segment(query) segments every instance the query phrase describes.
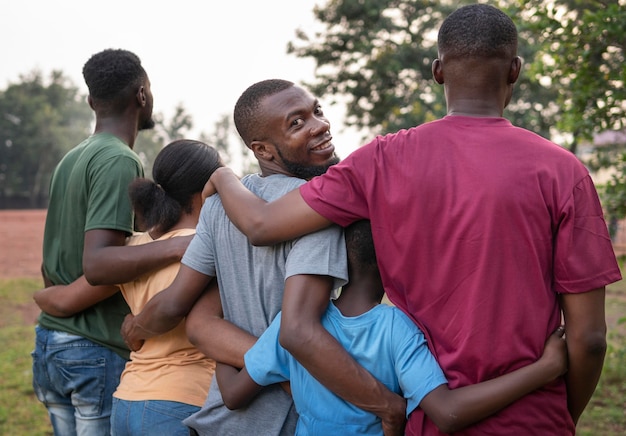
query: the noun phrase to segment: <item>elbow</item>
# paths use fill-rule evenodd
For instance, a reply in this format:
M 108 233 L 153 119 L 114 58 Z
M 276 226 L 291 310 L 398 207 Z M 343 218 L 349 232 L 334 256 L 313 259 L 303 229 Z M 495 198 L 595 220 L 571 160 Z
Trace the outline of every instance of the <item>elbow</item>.
M 190 343 L 196 348 L 200 349 L 203 341 L 203 332 L 207 321 L 203 316 L 198 316 L 197 311 L 192 310 L 185 320 L 185 329 L 187 337 Z
M 429 417 L 441 432 L 445 434 L 452 434 L 461 430 L 467 426 L 460 422 L 459 415 L 451 410 L 447 415 L 441 414 L 429 414 Z
M 223 401 L 225 406 L 230 410 L 234 410 L 239 409 L 245 406 L 245 405 L 242 401 L 238 401 L 235 397 L 224 392 L 221 392 L 222 398 Z
M 606 329 L 605 325 L 596 329 L 592 329 L 578 333 L 574 332 L 566 334 L 566 341 L 570 350 L 578 350 L 577 354 L 584 355 L 593 358 L 601 358 L 605 356 L 607 350 Z
M 600 331 L 586 335 L 585 336 L 582 343 L 586 354 L 592 357 L 604 357 L 607 351 L 606 330 Z
M 107 282 L 105 272 L 103 268 L 98 268 L 96 263 L 88 259 L 84 259 L 83 264 L 83 273 L 88 283 L 93 286 L 116 284 Z
M 263 222 L 260 222 L 253 225 L 248 229 L 244 232 L 248 238 L 251 245 L 256 246 L 267 246 L 272 245 L 280 241 L 275 241 L 270 238 L 267 230 L 263 228 Z
M 301 356 L 303 352 L 310 348 L 309 345 L 313 340 L 314 328 L 307 328 L 302 322 L 285 322 L 285 318 L 283 317 L 281 324 L 279 335 L 279 344 L 292 355 L 297 356 Z

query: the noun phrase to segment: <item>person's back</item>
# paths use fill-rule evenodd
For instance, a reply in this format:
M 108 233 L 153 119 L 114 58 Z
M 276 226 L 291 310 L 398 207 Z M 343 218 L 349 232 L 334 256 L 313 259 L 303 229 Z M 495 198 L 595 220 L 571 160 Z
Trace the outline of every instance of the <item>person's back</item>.
M 50 198 L 44 234 L 42 274 L 46 286 L 69 284 L 83 275 L 93 278 L 93 274 L 107 276 L 114 270 L 119 269 L 116 254 L 104 255 L 104 251 L 122 246 L 125 237 L 133 231 L 134 219 L 127 193 L 128 184 L 137 177 L 144 176 L 139 158 L 132 150 L 138 131 L 153 126 L 150 82 L 139 58 L 129 51 L 108 49 L 95 54 L 83 65 L 83 75 L 89 91 L 88 101 L 96 116 L 94 134 L 68 153 L 55 170 L 50 187 Z M 70 317 L 57 317 L 42 313 L 36 328 L 36 342 L 33 354 L 33 386 L 39 400 L 46 405 L 55 434 L 69 435 L 87 433 L 95 435 L 110 433 L 111 396 L 129 353 L 119 331 L 128 307 L 119 293 Z M 135 265 L 145 266 L 141 258 Z
M 47 212 L 43 245 L 43 266 L 46 277 L 54 284 L 69 284 L 83 274 L 83 251 L 85 231 L 100 228 L 111 228 L 129 232 L 133 231 L 133 216 L 130 202 L 127 198 L 127 186 L 134 178 L 143 176 L 143 168 L 137 155 L 117 137 L 107 133 L 99 133 L 91 136 L 69 152 L 56 167 L 51 183 L 49 206 Z M 129 310 L 121 295 L 116 294 L 110 298 L 70 317 L 54 317 L 42 311 L 38 323 L 45 328 L 64 331 L 86 337 L 98 343 L 113 347 L 121 356 L 128 357 L 128 350 L 119 334 L 119 327 Z M 97 324 L 109 326 L 105 329 L 93 329 L 88 326 Z
M 564 217 L 573 214 L 572 192 L 591 187 L 586 171 L 569 152 L 530 133 L 513 127 L 504 119 L 449 117 L 443 120 L 378 140 L 374 154 L 383 157 L 387 178 L 374 179 L 365 189 L 376 193 L 377 209 L 370 218 L 375 226 L 386 232 L 398 231 L 401 237 L 376 239 L 382 257 L 397 253 L 394 262 L 380 264 L 390 300 L 406 311 L 430 338 L 435 354 L 445 371 L 451 389 L 491 378 L 528 364 L 540 355 L 546 337 L 560 322 L 558 302 L 552 289 L 552 268 L 565 280 L 585 277 L 584 270 L 576 277 L 552 264 L 553 248 L 553 229 L 574 222 L 562 222 Z M 572 426 L 565 403 L 565 385 L 562 381 L 523 398 L 500 413 L 497 419 L 487 420 L 473 429 L 476 433 L 510 431 L 512 435 L 527 428 L 528 421 L 518 419 L 522 416 L 543 417 L 557 432 Z M 407 208 L 394 194 L 419 200 L 420 208 Z M 568 240 L 557 240 L 555 249 L 565 252 L 585 247 L 563 246 Z M 353 165 L 367 172 L 375 170 L 355 155 Z M 409 226 L 417 231 L 402 231 Z M 391 148 L 396 159 L 390 159 Z M 416 427 L 415 434 L 423 433 Z
M 514 127 L 502 115 L 522 65 L 516 54 L 516 30 L 509 17 L 489 5 L 474 5 L 461 8 L 445 21 L 439 33 L 440 58 L 433 63 L 434 78 L 445 86 L 449 115 L 440 120 L 378 138 L 353 153 L 325 175 L 302 188 L 302 197 L 317 213 L 343 226 L 361 217 L 370 217 L 379 255 L 381 271 L 389 299 L 413 318 L 427 335 L 452 388 L 487 380 L 532 362 L 540 355 L 545 337 L 559 325 L 563 307 L 566 329 L 582 325 L 571 317 L 581 314 L 573 304 L 586 304 L 580 299 L 566 301 L 561 308 L 557 294 L 590 296 L 587 326 L 602 328 L 603 286 L 620 278 L 597 195 L 587 170 L 572 153 L 526 130 Z M 517 434 L 541 431 L 547 434 L 574 434 L 574 423 L 587 401 L 579 374 L 582 367 L 573 361 L 571 371 L 575 373 L 568 398 L 564 379 L 549 385 L 511 405 L 496 416 L 467 429 L 464 434 Z M 432 434 L 438 431 L 419 409 L 411 415 L 406 434 Z M 584 332 L 575 332 L 568 341 L 572 350 L 581 343 L 572 339 Z M 598 371 L 587 378 L 597 381 Z

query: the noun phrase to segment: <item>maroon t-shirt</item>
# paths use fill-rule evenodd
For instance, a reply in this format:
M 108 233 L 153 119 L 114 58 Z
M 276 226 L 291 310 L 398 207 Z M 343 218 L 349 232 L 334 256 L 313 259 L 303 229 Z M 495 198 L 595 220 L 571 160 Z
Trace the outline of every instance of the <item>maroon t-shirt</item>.
M 595 188 L 585 167 L 568 151 L 528 131 L 513 126 L 504 118 L 449 117 L 376 139 L 352 153 L 344 161 L 299 188 L 304 199 L 316 212 L 343 226 L 361 218 L 370 218 L 385 290 L 390 300 L 421 326 L 452 388 L 487 380 L 536 361 L 542 352 L 546 338 L 561 323 L 557 293 L 580 293 L 607 285 L 621 278 Z M 560 380 L 525 397 L 499 413 L 459 434 L 574 434 L 574 426 L 568 413 L 564 380 Z M 440 434 L 419 408 L 410 417 L 406 434 Z

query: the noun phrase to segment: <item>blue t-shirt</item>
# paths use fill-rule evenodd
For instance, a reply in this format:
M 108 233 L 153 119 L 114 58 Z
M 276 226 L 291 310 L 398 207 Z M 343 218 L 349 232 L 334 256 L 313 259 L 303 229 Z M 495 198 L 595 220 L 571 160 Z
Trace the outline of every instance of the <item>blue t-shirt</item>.
M 344 317 L 332 302 L 322 318 L 322 324 L 348 351 L 354 359 L 392 391 L 403 395 L 407 400 L 407 416 L 418 406 L 424 396 L 447 381 L 443 373 L 427 345 L 424 335 L 412 321 L 397 308 L 381 304 L 358 317 Z M 344 401 L 323 386 L 304 369 L 278 342 L 280 313 L 245 356 L 246 369 L 256 384 L 265 385 L 290 380 L 293 399 L 299 414 L 296 435 L 345 434 L 363 434 L 382 435 L 382 424 L 378 417 Z

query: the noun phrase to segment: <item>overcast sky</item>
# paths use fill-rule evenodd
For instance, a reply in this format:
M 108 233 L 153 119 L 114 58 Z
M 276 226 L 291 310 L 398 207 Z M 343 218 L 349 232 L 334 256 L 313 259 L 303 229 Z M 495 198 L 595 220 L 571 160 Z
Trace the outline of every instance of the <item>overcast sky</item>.
M 180 0 L 164 2 L 152 0 L 111 0 L 98 2 L 81 0 L 0 0 L 0 89 L 5 89 L 8 83 L 19 81 L 19 76 L 37 68 L 46 75 L 54 69 L 62 70 L 86 95 L 87 91 L 81 75 L 82 66 L 92 54 L 106 48 L 123 48 L 135 52 L 140 58 L 150 77 L 155 98 L 155 111 L 171 116 L 176 105 L 181 102 L 193 117 L 196 135 L 201 131 L 212 132 L 214 124 L 222 114 L 231 114 L 235 101 L 246 87 L 259 80 L 270 78 L 284 78 L 295 82 L 310 81 L 315 76 L 313 59 L 302 59 L 286 54 L 287 42 L 295 40 L 295 31 L 299 28 L 311 33 L 322 25 L 314 21 L 313 6 L 325 0 L 223 0 L 219 1 Z M 335 145 L 342 158 L 359 145 L 358 135 L 343 130 L 342 118 L 343 108 L 331 107 L 322 100 L 323 107 L 331 122 Z

